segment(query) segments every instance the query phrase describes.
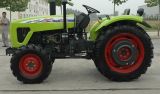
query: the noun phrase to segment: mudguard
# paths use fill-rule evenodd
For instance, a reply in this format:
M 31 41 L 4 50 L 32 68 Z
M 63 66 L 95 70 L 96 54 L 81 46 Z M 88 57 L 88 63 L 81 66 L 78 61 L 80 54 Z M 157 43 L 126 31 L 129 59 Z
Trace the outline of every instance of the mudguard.
M 149 28 L 152 27 L 150 25 L 146 23 L 143 19 L 143 17 L 137 16 L 126 15 L 122 15 L 122 16 L 111 17 L 110 19 L 106 18 L 102 19 L 102 20 L 95 23 L 92 27 L 90 31 L 90 40 L 95 41 L 96 40 L 98 35 L 101 31 L 101 30 L 103 27 L 107 27 L 115 23 L 124 21 L 133 22 L 137 24 L 139 23 L 140 24 Z

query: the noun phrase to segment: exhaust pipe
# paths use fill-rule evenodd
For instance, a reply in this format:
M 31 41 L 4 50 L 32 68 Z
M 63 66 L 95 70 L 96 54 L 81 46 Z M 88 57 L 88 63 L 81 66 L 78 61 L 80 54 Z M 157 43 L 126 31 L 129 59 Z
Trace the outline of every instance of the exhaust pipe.
M 66 10 L 66 6 L 68 2 L 66 1 L 68 0 L 62 0 L 63 10 L 63 14 L 64 26 L 64 31 L 66 34 L 67 30 L 67 17 L 66 14 L 67 16 Z

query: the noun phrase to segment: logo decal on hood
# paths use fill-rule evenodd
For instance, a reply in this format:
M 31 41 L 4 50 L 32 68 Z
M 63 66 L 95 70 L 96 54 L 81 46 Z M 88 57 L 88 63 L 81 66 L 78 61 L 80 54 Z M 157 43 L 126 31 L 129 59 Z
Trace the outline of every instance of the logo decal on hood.
M 23 21 L 20 23 L 45 23 L 58 22 L 63 22 L 63 18 L 61 17 L 59 18 L 55 17 L 57 18 L 40 18 L 29 20 Z M 68 17 L 67 20 L 67 22 L 74 22 L 74 18 Z

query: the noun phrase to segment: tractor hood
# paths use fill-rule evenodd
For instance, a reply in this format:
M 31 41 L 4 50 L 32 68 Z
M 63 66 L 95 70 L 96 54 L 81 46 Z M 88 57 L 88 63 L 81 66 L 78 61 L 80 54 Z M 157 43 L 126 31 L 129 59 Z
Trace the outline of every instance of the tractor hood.
M 61 31 L 63 28 L 64 30 L 63 16 L 56 16 L 52 15 L 54 16 L 47 16 L 37 17 L 27 18 L 16 20 L 12 22 L 11 21 L 10 28 L 10 34 L 12 47 L 18 47 L 23 46 L 23 45 L 28 43 L 33 34 L 39 32 L 44 32 L 49 30 L 54 32 L 58 30 Z M 74 28 L 75 23 L 74 20 L 74 15 L 67 15 L 67 28 Z M 21 37 L 24 37 L 24 40 L 23 41 L 19 41 Z
M 59 29 L 63 29 L 63 16 L 58 16 L 54 15 L 52 16 L 45 16 L 37 17 L 27 18 L 16 20 L 11 23 L 11 29 L 9 30 L 12 30 L 16 28 L 21 28 L 25 27 L 30 28 L 30 30 L 34 32 L 38 31 L 53 30 Z M 74 26 L 74 15 L 67 15 L 67 27 L 69 28 L 73 28 Z

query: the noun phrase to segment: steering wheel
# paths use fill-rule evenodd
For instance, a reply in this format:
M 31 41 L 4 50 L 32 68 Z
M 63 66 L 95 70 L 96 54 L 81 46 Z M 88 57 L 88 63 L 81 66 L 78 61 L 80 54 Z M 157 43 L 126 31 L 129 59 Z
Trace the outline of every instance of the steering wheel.
M 88 12 L 89 15 L 95 13 L 101 13 L 99 11 L 89 6 L 85 5 L 82 6 L 85 7 Z

